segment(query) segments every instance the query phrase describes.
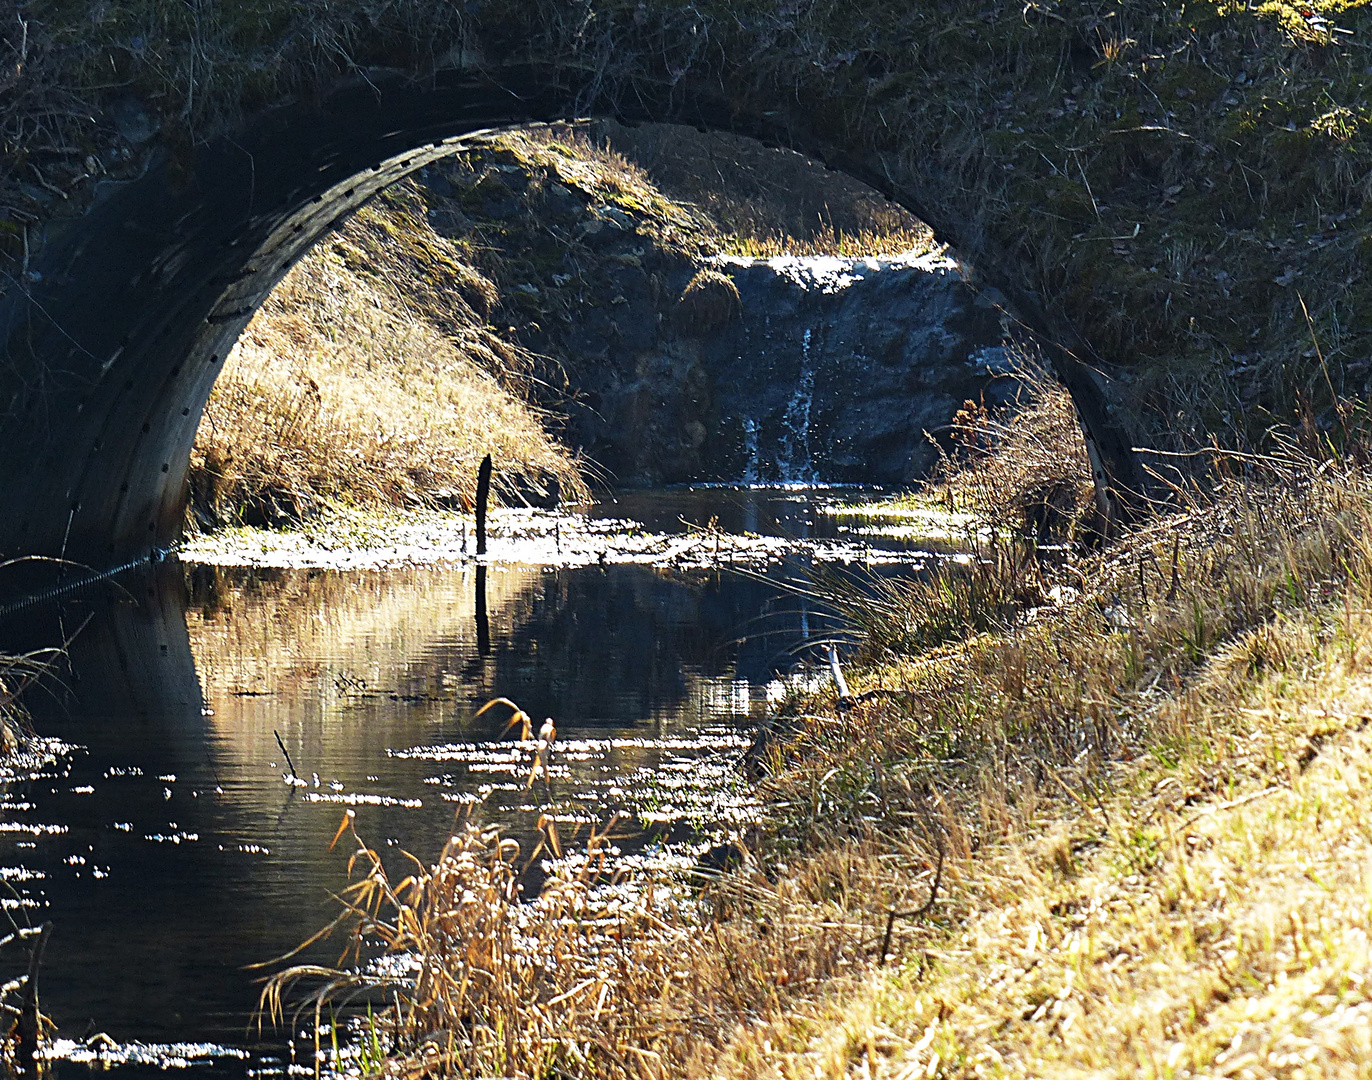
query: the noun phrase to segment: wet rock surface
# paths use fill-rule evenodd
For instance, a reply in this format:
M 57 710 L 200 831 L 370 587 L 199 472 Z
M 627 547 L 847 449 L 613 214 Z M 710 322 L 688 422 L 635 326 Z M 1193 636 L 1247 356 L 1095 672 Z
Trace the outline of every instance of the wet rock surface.
M 952 261 L 938 255 L 889 259 L 790 258 L 722 261 L 741 294 L 741 319 L 699 343 L 700 362 L 708 376 L 713 398 L 702 468 L 712 476 L 757 481 L 798 481 L 904 483 L 924 477 L 938 457 L 928 435 L 942 436 L 964 400 L 999 396 L 994 377 L 1006 369 L 1002 326 L 996 309 L 979 301 Z
M 491 317 L 525 348 L 554 358 L 559 395 L 546 401 L 568 417 L 565 435 L 620 483 L 639 485 L 701 481 L 907 483 L 925 477 L 938 455 L 928 436 L 943 437 L 962 402 L 1008 395 L 1001 314 L 966 282 L 956 262 L 942 253 L 863 259 L 820 257 L 749 259 L 716 256 L 706 223 L 683 206 L 608 184 L 590 184 L 556 154 L 533 159 L 496 148 L 458 163 L 432 167 L 421 176 L 431 224 L 439 231 L 480 237 L 480 269 L 498 284 L 500 299 Z
M 569 363 L 584 397 L 573 409 L 575 437 L 592 455 L 628 482 L 645 484 L 690 481 L 907 483 L 925 477 L 938 456 L 929 436 L 944 437 L 955 413 L 967 399 L 995 401 L 1011 390 L 1008 381 L 996 379 L 1007 370 L 1000 315 L 991 304 L 980 301 L 950 258 L 930 256 L 888 259 L 790 258 L 716 260 L 714 270 L 731 280 L 738 291 L 737 315 L 704 323 L 650 310 L 646 289 L 623 288 L 624 310 L 612 321 L 590 312 L 571 341 L 578 354 L 604 357 L 602 367 Z

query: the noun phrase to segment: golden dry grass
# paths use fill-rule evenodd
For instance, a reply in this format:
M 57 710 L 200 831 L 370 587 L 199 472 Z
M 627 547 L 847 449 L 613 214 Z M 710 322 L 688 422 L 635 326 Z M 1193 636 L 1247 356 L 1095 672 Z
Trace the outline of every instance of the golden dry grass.
M 370 1022 L 378 1045 L 398 1048 L 389 1061 L 366 1057 L 366 1036 L 352 1067 L 405 1075 L 654 1077 L 709 1071 L 720 1035 L 746 1016 L 799 990 L 823 987 L 859 962 L 862 925 L 852 922 L 824 875 L 799 875 L 776 891 L 759 875 L 737 877 L 716 892 L 712 915 L 666 883 L 640 879 L 626 887 L 606 857 L 615 818 L 580 844 L 581 855 L 563 863 L 531 902 L 521 900 L 517 884 L 524 863 L 517 842 L 461 821 L 432 867 L 414 859 L 394 873 L 357 836 L 350 868 L 357 878 L 342 895 L 344 911 L 326 933 L 343 936 L 345 963 L 382 946 L 390 964 L 339 969 L 310 963 L 289 968 L 269 980 L 261 1002 L 267 1016 L 280 1020 L 291 1006 L 292 992 L 303 983 L 312 989 L 294 1004 L 323 1017 L 338 1004 L 370 1000 L 400 1003 Z M 563 850 L 553 823 L 539 820 L 547 848 Z M 346 817 L 338 833 L 351 832 L 351 819 Z
M 0 760 L 22 749 L 34 735 L 28 712 L 22 701 L 22 696 L 32 685 L 51 673 L 53 665 L 61 656 L 61 650 L 47 649 L 37 652 L 18 656 L 0 653 Z
M 764 145 L 741 136 L 674 125 L 644 124 L 628 128 L 613 122 L 597 122 L 590 129 L 642 168 L 656 187 L 671 199 L 697 207 L 714 225 L 714 242 L 726 253 L 749 257 L 770 257 L 780 255 L 833 255 L 857 257 L 929 250 L 933 245 L 932 234 L 918 219 L 855 180 L 792 151 Z
M 846 714 L 807 702 L 800 737 L 778 760 L 777 792 L 791 807 L 780 821 L 802 850 L 873 832 L 885 846 L 917 822 L 952 854 L 946 898 L 925 919 L 894 919 L 892 942 L 900 966 L 741 1033 L 722 1072 L 734 1076 L 1352 1076 L 1371 1071 L 1364 978 L 1372 853 L 1365 827 L 1372 661 L 1363 643 L 1372 627 L 1372 490 L 1357 469 L 1291 458 L 1263 482 L 1240 481 L 1069 569 L 1072 590 L 1013 625 L 986 632 L 968 624 L 964 638 L 930 652 L 889 650 L 883 662 L 852 674 L 860 705 Z M 901 875 L 874 863 L 867 891 L 893 890 Z M 948 811 L 930 828 L 929 800 Z
M 814 1009 L 803 1027 L 787 1017 L 765 1033 L 775 1052 L 759 1052 L 760 1034 L 750 1033 L 735 1050 L 730 1075 L 804 1076 L 1281 1077 L 1365 1076 L 1372 1072 L 1372 988 L 1368 984 L 1372 842 L 1366 824 L 1372 811 L 1372 739 L 1365 730 L 1372 706 L 1372 657 L 1361 643 L 1372 628 L 1372 614 L 1361 604 L 1349 622 L 1338 611 L 1253 632 L 1220 653 L 1191 693 L 1164 703 L 1162 723 L 1186 725 L 1190 738 L 1215 737 L 1214 747 L 1173 767 L 1159 761 L 1119 766 L 1120 795 L 1098 804 L 1088 796 L 1051 804 L 1023 820 L 1002 845 L 964 868 L 957 923 L 911 932 L 898 946 L 907 959 L 901 968 Z M 1252 658 L 1277 646 L 1285 658 L 1278 672 L 1253 679 Z
M 827 194 L 834 200 L 811 220 L 801 220 L 794 204 L 810 193 L 793 189 L 813 185 L 815 164 L 795 154 L 763 148 L 760 144 L 663 125 L 647 125 L 643 131 L 611 126 L 609 137 L 597 137 L 598 125 L 581 123 L 505 133 L 496 142 L 532 169 L 552 167 L 561 180 L 646 217 L 665 245 L 678 243 L 693 254 L 725 254 L 758 258 L 819 255 L 859 257 L 928 252 L 936 247 L 932 229 L 855 181 L 845 179 Z M 856 224 L 844 229 L 834 223 L 834 210 Z
M 351 221 L 340 234 L 313 250 L 272 293 L 228 357 L 205 410 L 191 462 L 192 512 L 205 526 L 241 519 L 257 524 L 300 519 L 332 501 L 358 506 L 405 506 L 444 500 L 471 505 L 480 458 L 490 452 L 497 464 L 496 493 L 511 498 L 518 488 L 540 489 L 555 477 L 565 497 L 580 498 L 586 491 L 579 461 L 555 440 L 548 417 L 501 384 L 491 372 L 503 362 L 480 325 L 469 326 L 466 339 L 450 337 L 414 310 L 403 294 L 405 279 L 391 281 L 360 269 L 377 213 Z
M 901 221 L 893 221 L 887 225 L 868 226 L 853 232 L 838 231 L 830 222 L 821 222 L 809 233 L 802 235 L 770 229 L 761 224 L 751 229 L 745 226 L 741 232 L 723 234 L 717 240 L 722 253 L 754 258 L 769 258 L 779 256 L 833 256 L 855 258 L 927 253 L 938 247 L 931 230 L 921 225 L 910 226 Z
M 503 893 L 472 908 L 462 876 L 434 892 L 444 860 L 387 899 L 389 925 L 433 926 L 482 912 L 486 946 L 454 958 L 453 941 L 477 942 L 470 931 L 397 946 L 398 952 L 433 958 L 473 995 L 484 973 L 515 964 L 522 980 L 451 1006 L 440 1022 L 402 988 L 403 1053 L 374 1067 L 407 1074 L 780 1077 L 1055 1076 L 1355 1076 L 1369 1073 L 1367 945 L 1372 859 L 1372 729 L 1372 480 L 1351 466 L 1291 457 L 1215 492 L 1061 572 L 1057 594 L 990 631 L 969 624 L 937 646 L 891 646 L 849 673 L 856 701 L 844 708 L 826 693 L 787 703 L 791 736 L 772 753 L 765 844 L 696 899 L 640 878 L 629 892 L 600 892 L 575 858 L 560 873 L 543 909 Z M 442 857 L 507 881 L 494 836 L 469 830 Z
M 1023 352 L 1016 357 L 1017 395 L 1013 406 L 992 411 L 982 403 L 967 401 L 954 419 L 951 455 L 941 459 L 939 493 L 951 507 L 970 511 L 989 524 L 1038 541 L 1079 539 L 1093 500 L 1093 480 L 1076 413 L 1067 391 L 1044 372 L 1033 356 Z
M 639 163 L 604 142 L 593 139 L 585 124 L 566 124 L 544 128 L 516 129 L 502 134 L 494 143 L 533 175 L 543 173 L 596 199 L 634 213 L 662 247 L 679 246 L 694 256 L 713 252 L 716 226 L 702 209 L 664 193 Z

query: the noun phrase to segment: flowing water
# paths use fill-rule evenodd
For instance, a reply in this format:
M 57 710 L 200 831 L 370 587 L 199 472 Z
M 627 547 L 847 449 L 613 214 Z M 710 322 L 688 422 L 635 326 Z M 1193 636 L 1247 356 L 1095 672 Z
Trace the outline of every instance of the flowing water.
M 468 560 L 334 569 L 295 554 L 281 565 L 169 563 L 96 594 L 11 618 L 3 628 L 9 649 L 70 640 L 69 660 L 28 698 L 46 755 L 11 765 L 0 793 L 0 903 L 19 926 L 54 925 L 40 981 L 43 1008 L 59 1025 L 62 1075 L 75 1075 L 94 1047 L 128 1073 L 190 1064 L 219 1073 L 261 1075 L 287 1071 L 286 1035 L 250 1028 L 258 974 L 245 968 L 296 946 L 332 916 L 330 893 L 345 884 L 346 852 L 327 849 L 345 811 L 354 809 L 359 833 L 381 850 L 434 857 L 458 812 L 476 813 L 527 842 L 537 813 L 550 812 L 569 828 L 628 810 L 636 824 L 621 842 L 624 858 L 686 863 L 754 811 L 737 762 L 777 680 L 805 657 L 807 636 L 822 632 L 823 617 L 775 582 L 800 579 L 814 557 L 862 558 L 901 573 L 922 562 L 927 542 L 860 536 L 823 509 L 833 492 L 717 490 L 638 493 L 578 515 L 508 516 L 485 567 Z M 555 716 L 559 735 L 549 780 L 528 785 L 528 750 L 517 745 L 500 708 L 474 720 L 479 705 L 496 696 L 510 697 L 536 718 Z M 14 941 L 0 949 L 5 979 L 22 974 L 26 950 Z M 760 550 L 748 575 L 728 569 Z

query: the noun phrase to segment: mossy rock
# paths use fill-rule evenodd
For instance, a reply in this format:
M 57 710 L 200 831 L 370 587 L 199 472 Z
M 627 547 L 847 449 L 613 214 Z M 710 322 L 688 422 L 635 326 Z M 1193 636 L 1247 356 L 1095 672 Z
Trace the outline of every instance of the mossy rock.
M 678 301 L 673 319 L 680 332 L 687 335 L 704 336 L 722 328 L 740 315 L 742 310 L 739 290 L 731 278 L 717 270 L 703 269 L 695 274 L 687 285 Z

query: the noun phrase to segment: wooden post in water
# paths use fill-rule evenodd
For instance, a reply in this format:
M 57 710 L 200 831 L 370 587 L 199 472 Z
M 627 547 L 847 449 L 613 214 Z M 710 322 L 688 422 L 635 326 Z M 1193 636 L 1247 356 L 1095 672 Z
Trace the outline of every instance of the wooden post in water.
M 479 467 L 475 509 L 476 533 L 476 552 L 477 556 L 486 554 L 486 518 L 493 464 L 491 454 L 486 454 Z

